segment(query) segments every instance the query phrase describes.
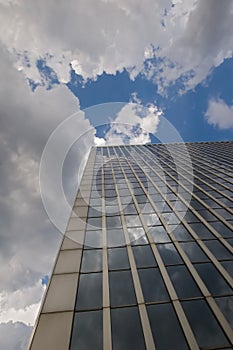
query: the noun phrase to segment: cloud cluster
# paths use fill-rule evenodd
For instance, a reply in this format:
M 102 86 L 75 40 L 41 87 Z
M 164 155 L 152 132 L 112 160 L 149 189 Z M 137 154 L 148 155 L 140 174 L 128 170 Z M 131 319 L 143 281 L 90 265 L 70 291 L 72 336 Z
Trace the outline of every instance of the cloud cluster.
M 0 187 L 0 213 L 1 221 L 0 244 L 0 261 L 1 265 L 0 274 L 1 287 L 0 296 L 0 338 L 7 329 L 9 339 L 5 344 L 6 338 L 1 339 L 0 349 L 25 349 L 25 339 L 31 330 L 26 329 L 28 323 L 33 324 L 44 289 L 41 279 L 50 272 L 61 240 L 61 235 L 50 221 L 43 207 L 39 189 L 39 167 L 41 155 L 44 147 L 49 136 L 60 123 L 71 114 L 80 110 L 78 101 L 65 85 L 60 85 L 48 91 L 41 87 L 32 92 L 21 73 L 13 69 L 7 50 L 0 48 L 1 59 L 0 64 L 0 121 L 1 125 L 0 136 L 0 166 L 1 170 Z M 70 156 L 70 161 L 66 163 L 66 169 L 63 178 L 67 196 L 71 200 L 75 193 L 77 185 L 75 167 L 83 158 L 83 153 L 93 142 L 94 135 L 90 135 L 83 142 L 82 147 L 75 152 L 75 157 Z M 90 124 L 84 117 L 79 119 L 79 126 L 76 131 L 77 135 Z M 59 204 L 59 199 L 51 189 L 49 193 L 53 205 L 60 209 Z M 25 324 L 12 322 L 21 321 Z
M 219 128 L 220 129 L 229 129 L 233 128 L 233 105 L 229 105 L 225 103 L 222 99 L 211 99 L 209 102 L 207 112 L 206 110 L 205 116 L 209 124 Z
M 147 108 L 138 103 L 130 103 L 125 105 L 120 111 L 117 115 L 115 119 L 110 123 L 110 127 L 105 136 L 105 145 L 134 144 L 145 144 L 151 141 L 150 138 L 150 134 L 155 134 L 158 126 L 160 117 L 163 113 L 154 105 L 152 105 Z M 101 143 L 102 140 L 98 139 L 98 143 Z
M 233 29 L 232 25 L 233 15 L 233 4 L 231 0 L 214 0 L 210 2 L 198 0 L 155 1 L 151 0 L 142 1 L 138 0 L 81 0 L 59 1 L 59 6 L 56 0 L 42 1 L 35 3 L 25 0 L 7 0 L 0 3 L 0 39 L 7 49 L 15 55 L 15 66 L 25 74 L 27 78 L 39 83 L 44 81 L 37 68 L 37 60 L 42 58 L 55 73 L 60 82 L 68 82 L 70 78 L 70 66 L 85 79 L 90 78 L 94 79 L 104 72 L 112 74 L 127 69 L 132 79 L 141 72 L 149 79 L 153 79 L 158 85 L 159 92 L 164 93 L 169 85 L 179 80 L 181 85 L 185 89 L 192 88 L 205 79 L 212 69 L 222 63 L 224 59 L 232 56 Z
M 9 350 L 24 350 L 28 347 L 27 346 L 30 336 L 32 329 L 32 327 L 28 326 L 21 322 L 6 322 L 8 323 L 4 323 L 0 324 L 0 348 L 4 350 L 6 349 Z M 15 341 L 17 338 L 17 342 Z

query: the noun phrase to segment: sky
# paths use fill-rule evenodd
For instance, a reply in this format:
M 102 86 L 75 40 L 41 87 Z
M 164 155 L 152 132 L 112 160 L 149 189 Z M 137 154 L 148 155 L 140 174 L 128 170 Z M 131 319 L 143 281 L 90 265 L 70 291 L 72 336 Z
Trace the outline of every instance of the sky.
M 172 125 L 184 142 L 233 140 L 233 0 L 176 0 L 172 1 L 146 0 L 42 0 L 35 2 L 24 0 L 0 0 L 0 175 L 0 286 L 0 349 L 21 350 L 26 348 L 64 230 L 89 149 L 93 145 L 121 143 L 147 143 L 156 140 L 164 118 Z M 167 128 L 161 141 L 174 139 Z

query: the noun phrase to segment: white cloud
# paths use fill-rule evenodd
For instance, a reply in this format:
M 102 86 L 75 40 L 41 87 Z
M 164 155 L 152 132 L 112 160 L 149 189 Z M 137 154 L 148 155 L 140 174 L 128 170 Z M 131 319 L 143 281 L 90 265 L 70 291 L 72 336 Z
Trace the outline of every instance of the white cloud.
M 94 140 L 95 145 L 97 146 L 101 146 L 105 145 L 106 142 L 104 138 L 95 137 Z
M 0 348 L 3 350 L 25 350 L 27 347 L 30 336 L 32 329 L 32 327 L 28 326 L 21 322 L 9 322 L 7 323 L 0 323 Z M 17 343 L 16 341 L 17 338 Z
M 44 289 L 40 282 L 42 278 L 50 272 L 61 240 L 61 235 L 50 221 L 43 207 L 40 196 L 38 175 L 41 154 L 48 138 L 58 124 L 79 109 L 78 101 L 65 85 L 60 85 L 49 91 L 39 87 L 33 94 L 21 73 L 13 69 L 8 53 L 0 47 L 1 60 L 0 65 L 0 121 L 1 125 L 0 138 L 0 164 L 1 168 L 0 189 L 0 213 L 1 221 L 0 244 L 0 270 L 1 292 L 0 322 L 17 321 L 33 324 Z M 92 143 L 95 135 L 91 134 L 82 141 L 82 147 L 76 149 L 75 156 L 69 155 L 63 176 L 66 194 L 71 202 L 76 190 L 77 185 L 76 174 L 76 167 L 83 158 L 85 152 Z M 9 330 L 9 336 L 15 337 L 8 340 L 10 345 L 0 346 L 1 349 L 26 349 L 22 345 L 26 336 L 25 327 L 20 323 L 4 323 L 0 328 L 1 345 L 5 343 L 4 330 Z M 90 128 L 90 123 L 82 117 L 79 121 L 79 127 L 76 131 L 78 136 L 85 128 Z M 59 199 L 51 188 L 48 194 L 56 207 L 61 211 Z
M 163 112 L 154 105 L 150 105 L 148 108 L 141 105 L 139 99 L 137 98 L 137 103 L 129 103 L 124 106 L 118 113 L 116 117 L 110 124 L 110 128 L 105 135 L 106 145 L 129 144 L 144 144 L 150 142 L 150 133 L 152 134 L 156 133 L 157 127 L 159 123 L 159 119 Z M 135 100 L 135 96 L 133 94 L 133 100 Z
M 36 285 L 30 286 L 22 286 L 21 288 L 11 292 L 4 291 L 0 293 L 0 323 L 9 322 L 11 321 L 16 322 L 22 322 L 28 324 L 33 325 L 38 312 L 41 300 L 45 290 L 45 286 L 42 285 L 41 280 L 40 280 L 34 284 Z
M 219 127 L 219 129 L 229 129 L 233 128 L 233 105 L 228 105 L 221 99 L 211 99 L 209 102 L 207 112 L 206 110 L 205 116 L 209 124 L 210 124 L 216 127 Z
M 70 63 L 76 72 L 86 78 L 95 78 L 104 72 L 112 74 L 127 69 L 133 79 L 139 72 L 144 72 L 147 77 L 154 80 L 159 85 L 159 90 L 162 94 L 167 86 L 181 77 L 186 88 L 192 88 L 205 79 L 212 69 L 222 63 L 225 58 L 232 57 L 233 25 L 233 4 L 231 0 L 225 0 L 221 2 L 219 0 L 205 1 L 197 0 L 173 1 L 173 7 L 171 1 L 137 0 L 82 0 L 60 1 L 59 6 L 55 0 L 46 1 L 42 0 L 36 4 L 23 0 L 13 1 L 7 0 L 1 5 L 0 26 L 0 39 L 9 51 L 16 52 L 18 60 L 15 64 L 27 77 L 39 82 L 41 78 L 36 66 L 37 59 L 44 58 L 46 62 L 57 74 L 59 81 L 66 82 L 70 80 Z M 145 59 L 156 57 L 156 63 L 151 62 L 145 69 L 144 64 Z

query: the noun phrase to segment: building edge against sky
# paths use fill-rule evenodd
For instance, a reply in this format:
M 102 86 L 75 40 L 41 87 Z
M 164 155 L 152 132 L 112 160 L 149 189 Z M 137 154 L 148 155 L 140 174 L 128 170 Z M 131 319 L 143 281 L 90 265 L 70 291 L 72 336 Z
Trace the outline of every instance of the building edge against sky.
M 208 142 L 180 144 L 100 147 L 92 149 L 87 162 L 74 205 L 34 331 L 29 350 L 108 349 L 220 349 L 231 349 L 233 342 L 232 326 L 233 304 L 232 278 L 233 208 L 232 196 L 233 186 L 233 142 Z M 184 146 L 191 157 L 192 163 L 185 157 Z

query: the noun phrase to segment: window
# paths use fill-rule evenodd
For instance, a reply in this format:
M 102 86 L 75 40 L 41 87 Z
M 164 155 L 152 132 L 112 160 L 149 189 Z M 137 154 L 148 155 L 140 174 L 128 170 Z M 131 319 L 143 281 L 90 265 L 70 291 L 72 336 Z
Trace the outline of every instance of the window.
M 124 350 L 133 349 L 142 350 L 146 349 L 140 320 L 139 316 L 138 307 L 125 307 L 123 308 L 117 308 L 111 310 L 112 332 L 112 339 L 113 349 L 119 350 Z
M 110 300 L 111 306 L 120 306 L 127 305 L 136 304 L 136 297 L 135 295 L 133 282 L 131 273 L 128 269 L 128 271 L 113 271 L 109 273 L 110 291 Z
M 194 300 L 192 301 L 186 301 L 182 302 L 182 305 L 195 336 L 200 347 L 201 348 L 210 348 L 221 347 L 225 346 L 229 344 L 224 334 L 213 315 L 208 306 L 205 300 Z
M 91 349 L 102 350 L 103 346 L 103 337 L 102 322 L 103 324 L 102 317 L 102 310 L 100 311 L 95 311 L 81 312 L 75 313 L 73 328 L 71 342 L 71 350 L 81 349 L 82 350 L 87 350 Z
M 125 269 L 129 268 L 129 261 L 127 251 L 128 250 L 124 247 L 120 248 L 118 248 L 108 249 L 108 265 L 110 270 L 113 269 Z
M 144 296 L 145 302 L 151 302 L 166 301 L 170 300 L 164 283 L 162 277 L 158 268 L 149 268 L 147 269 L 139 269 L 138 271 Z
M 91 273 L 89 274 L 80 274 L 79 281 L 78 291 L 76 305 L 76 309 L 79 310 L 92 309 L 101 308 L 102 306 L 102 273 Z
M 172 305 L 170 303 L 166 304 L 151 305 L 147 306 L 148 314 L 151 326 L 155 344 L 156 349 L 161 350 L 166 350 L 170 349 L 179 350 L 189 350 L 182 330 Z

